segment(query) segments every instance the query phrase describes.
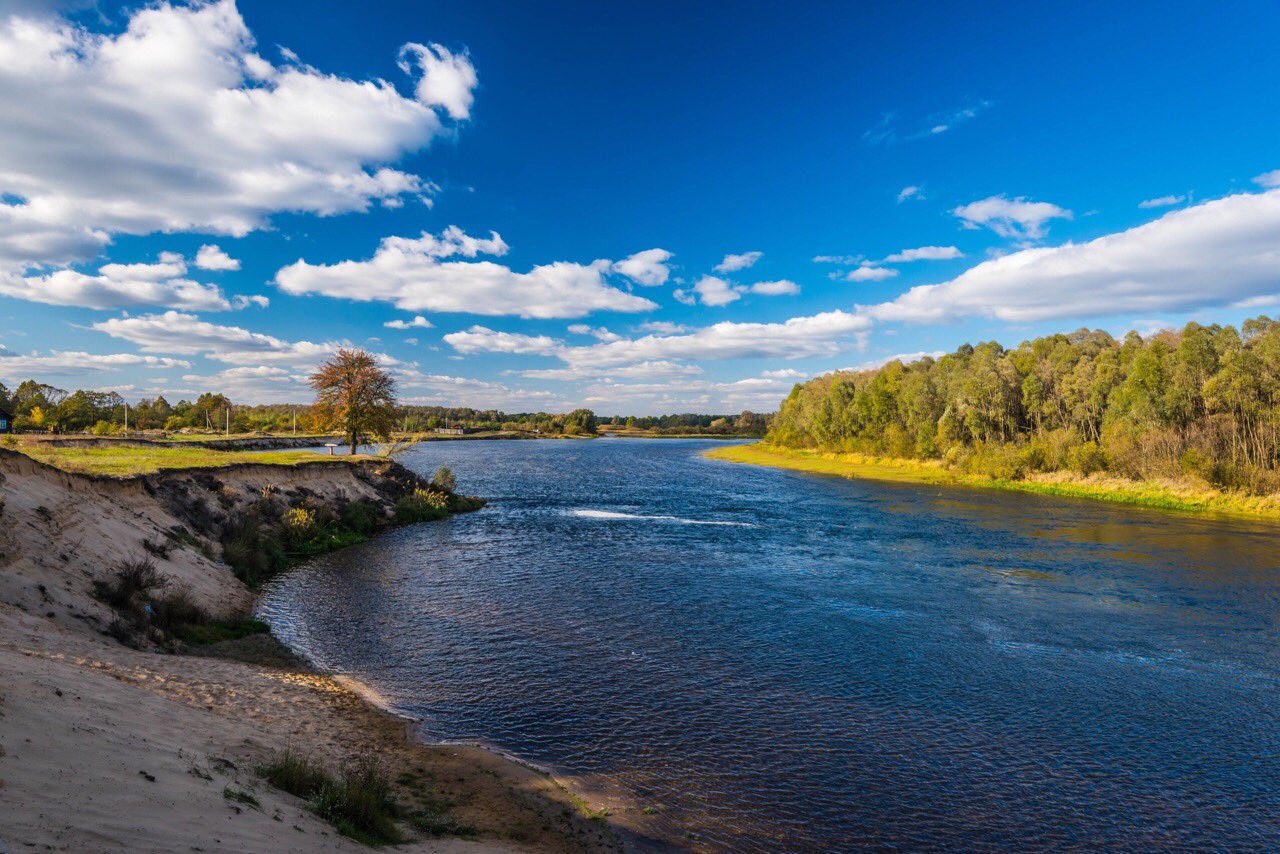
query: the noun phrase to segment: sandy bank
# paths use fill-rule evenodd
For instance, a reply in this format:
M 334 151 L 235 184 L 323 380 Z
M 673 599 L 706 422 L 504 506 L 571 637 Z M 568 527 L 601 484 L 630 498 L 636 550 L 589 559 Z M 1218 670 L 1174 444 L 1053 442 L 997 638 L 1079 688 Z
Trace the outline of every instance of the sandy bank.
M 149 554 L 172 585 L 185 587 L 211 613 L 231 614 L 249 609 L 253 596 L 216 556 L 218 528 L 266 490 L 334 502 L 362 499 L 386 505 L 412 484 L 413 475 L 391 462 L 376 460 L 290 467 L 247 465 L 120 478 L 95 477 L 58 471 L 17 453 L 0 451 L 0 738 L 0 842 L 14 852 L 31 846 L 74 851 L 335 851 L 360 849 L 306 809 L 305 803 L 268 785 L 254 772 L 257 765 L 285 747 L 294 747 L 335 768 L 363 756 L 378 755 L 391 779 L 404 779 L 396 794 L 408 807 L 445 805 L 453 822 L 476 829 L 474 839 L 416 839 L 406 850 L 440 851 L 505 850 L 594 851 L 620 847 L 609 824 L 591 819 L 554 780 L 478 748 L 428 746 L 409 741 L 403 721 L 375 709 L 338 681 L 249 650 L 245 661 L 171 654 L 124 647 L 102 634 L 113 614 L 91 595 L 92 581 L 119 562 Z

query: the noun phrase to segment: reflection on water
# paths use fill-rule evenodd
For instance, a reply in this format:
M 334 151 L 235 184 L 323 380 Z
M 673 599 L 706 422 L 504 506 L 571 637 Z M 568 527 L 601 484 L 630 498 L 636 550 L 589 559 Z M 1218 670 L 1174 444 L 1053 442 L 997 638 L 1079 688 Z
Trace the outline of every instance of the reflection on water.
M 1032 496 L 841 480 L 706 461 L 699 441 L 602 440 L 594 442 L 480 442 L 419 445 L 402 460 L 424 474 L 448 463 L 467 490 L 493 499 L 482 512 L 400 531 L 305 566 L 271 586 L 261 610 L 282 637 L 324 665 L 368 681 L 433 738 L 489 741 L 531 760 L 628 793 L 702 848 L 762 851 L 853 846 L 1028 848 L 1274 847 L 1280 840 L 1280 672 L 1276 656 L 1280 591 L 1276 528 Z

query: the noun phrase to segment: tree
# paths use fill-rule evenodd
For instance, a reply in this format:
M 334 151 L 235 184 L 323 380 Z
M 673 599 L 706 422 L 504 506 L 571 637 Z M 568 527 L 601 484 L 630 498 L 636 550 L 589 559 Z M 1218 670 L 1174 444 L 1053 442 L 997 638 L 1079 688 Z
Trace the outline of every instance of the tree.
M 316 392 L 316 411 L 327 424 L 338 426 L 350 444 L 350 453 L 355 455 L 361 434 L 382 438 L 389 436 L 394 429 L 396 413 L 396 395 L 395 382 L 391 375 L 379 367 L 374 356 L 364 350 L 342 348 L 310 377 L 310 385 Z

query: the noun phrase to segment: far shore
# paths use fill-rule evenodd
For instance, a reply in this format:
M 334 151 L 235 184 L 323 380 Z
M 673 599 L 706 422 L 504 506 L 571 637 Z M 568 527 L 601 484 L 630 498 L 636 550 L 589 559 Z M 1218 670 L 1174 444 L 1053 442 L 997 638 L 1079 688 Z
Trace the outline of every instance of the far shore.
M 1273 496 L 1261 497 L 1219 491 L 1210 487 L 1178 482 L 1136 481 L 1108 475 L 1081 475 L 1069 472 L 1031 473 L 1021 480 L 1004 480 L 952 470 L 939 461 L 923 461 L 849 453 L 841 454 L 785 448 L 764 442 L 706 450 L 705 456 L 718 460 L 851 478 L 1006 490 L 1099 501 L 1189 513 L 1280 521 L 1280 502 Z

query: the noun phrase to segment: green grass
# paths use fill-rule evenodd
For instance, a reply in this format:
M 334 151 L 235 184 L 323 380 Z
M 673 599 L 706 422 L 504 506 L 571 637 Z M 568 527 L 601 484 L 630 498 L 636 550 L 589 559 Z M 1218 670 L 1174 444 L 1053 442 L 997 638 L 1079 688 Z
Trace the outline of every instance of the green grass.
M 251 619 L 241 619 L 237 620 L 212 620 L 199 624 L 182 624 L 173 629 L 173 634 L 187 644 L 198 646 L 238 639 L 254 635 L 269 633 L 269 626 L 263 622 Z
M 405 841 L 396 821 L 401 812 L 392 795 L 390 786 L 375 759 L 366 759 L 343 769 L 340 774 L 334 775 L 305 755 L 286 750 L 258 770 L 272 785 L 309 802 L 310 809 L 335 827 L 342 834 L 369 846 L 396 845 Z
M 120 477 L 153 473 L 166 469 L 178 469 L 202 467 L 216 467 L 247 463 L 251 464 L 294 465 L 328 459 L 327 455 L 304 451 L 250 452 L 219 451 L 195 447 L 189 448 L 130 446 L 100 447 L 55 447 L 42 442 L 20 445 L 19 450 L 35 459 L 66 471 L 88 474 L 115 476 Z
M 1280 520 L 1280 501 L 1274 496 L 1259 497 L 1225 492 L 1194 484 L 1156 483 L 1100 475 L 1086 476 L 1064 472 L 1033 474 L 1022 480 L 1006 480 L 951 470 L 941 462 L 875 457 L 859 454 L 839 454 L 783 448 L 765 443 L 716 448 L 705 453 L 706 457 L 732 462 L 782 468 L 844 477 L 915 483 L 1001 489 L 1046 495 L 1086 499 L 1183 512 L 1208 513 Z

